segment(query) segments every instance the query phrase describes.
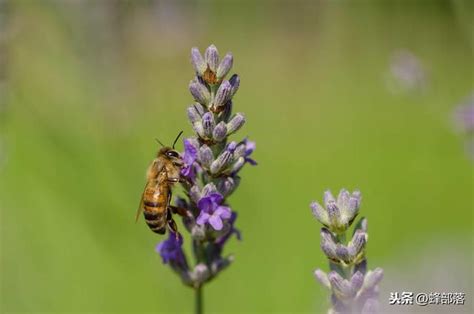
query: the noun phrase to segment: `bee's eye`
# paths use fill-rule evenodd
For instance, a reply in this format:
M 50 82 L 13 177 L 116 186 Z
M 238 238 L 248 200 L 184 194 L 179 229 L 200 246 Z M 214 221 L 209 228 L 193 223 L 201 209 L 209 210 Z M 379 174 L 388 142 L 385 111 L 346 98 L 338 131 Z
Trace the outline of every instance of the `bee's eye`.
M 172 158 L 179 158 L 179 154 L 175 151 L 169 151 L 165 154 L 169 157 Z

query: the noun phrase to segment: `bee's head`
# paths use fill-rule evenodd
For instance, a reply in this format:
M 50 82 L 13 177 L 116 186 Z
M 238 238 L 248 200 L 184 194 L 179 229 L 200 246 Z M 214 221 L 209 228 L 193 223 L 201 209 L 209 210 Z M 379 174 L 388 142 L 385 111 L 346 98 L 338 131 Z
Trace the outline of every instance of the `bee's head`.
M 182 158 L 178 151 L 175 150 L 175 145 L 177 141 L 183 132 L 182 130 L 177 136 L 173 143 L 172 147 L 168 147 L 163 145 L 157 138 L 157 142 L 163 147 L 158 151 L 157 157 L 163 156 L 164 157 L 170 161 L 176 166 L 181 167 L 184 165 Z
M 170 147 L 162 147 L 159 151 L 157 155 L 158 155 L 158 157 L 162 156 L 164 157 L 170 161 L 176 166 L 180 166 L 179 167 L 183 166 L 183 161 L 181 156 L 178 151 Z

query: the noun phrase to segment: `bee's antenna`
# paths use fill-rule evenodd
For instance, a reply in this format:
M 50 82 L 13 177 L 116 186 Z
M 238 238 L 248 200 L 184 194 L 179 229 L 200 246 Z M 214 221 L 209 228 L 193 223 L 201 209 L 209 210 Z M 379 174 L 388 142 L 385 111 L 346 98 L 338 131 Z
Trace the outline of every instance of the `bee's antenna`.
M 163 148 L 165 146 L 161 141 L 156 138 L 155 139 L 157 143 L 159 143 Z
M 172 147 L 174 150 L 175 146 L 175 145 L 181 135 L 182 135 L 183 131 L 180 131 L 180 132 L 177 136 L 173 143 Z

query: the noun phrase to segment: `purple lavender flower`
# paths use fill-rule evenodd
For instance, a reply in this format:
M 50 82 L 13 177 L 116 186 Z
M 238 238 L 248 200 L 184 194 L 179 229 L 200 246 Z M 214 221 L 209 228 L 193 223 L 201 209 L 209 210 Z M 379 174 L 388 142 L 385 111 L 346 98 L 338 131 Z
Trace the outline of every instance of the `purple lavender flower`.
M 162 259 L 163 263 L 167 264 L 170 263 L 174 263 L 182 265 L 186 264 L 185 263 L 185 259 L 183 251 L 182 252 L 183 239 L 181 235 L 176 236 L 170 232 L 167 240 L 164 240 L 157 245 L 156 250 L 160 255 Z
M 232 212 L 228 222 L 230 226 L 230 231 L 226 233 L 218 239 L 216 243 L 218 247 L 222 250 L 222 249 L 230 237 L 235 234 L 236 238 L 240 241 L 242 239 L 241 234 L 239 229 L 235 228 L 235 222 L 237 218 L 237 214 L 236 212 Z
M 227 219 L 231 218 L 231 209 L 226 206 L 222 206 L 223 196 L 218 193 L 212 193 L 212 194 L 205 196 L 198 201 L 198 207 L 201 211 L 197 219 L 197 224 L 202 225 L 207 224 L 211 225 L 213 229 L 218 231 L 223 228 L 223 221 Z
M 184 145 L 185 151 L 183 155 L 183 159 L 185 166 L 183 167 L 181 171 L 181 175 L 189 179 L 190 181 L 194 181 L 196 174 L 196 172 L 194 164 L 197 158 L 198 154 L 198 149 L 192 141 L 193 140 L 187 139 L 184 140 Z
M 245 145 L 245 150 L 244 157 L 245 161 L 255 166 L 257 163 L 254 159 L 250 158 L 250 156 L 254 151 L 256 148 L 256 143 L 253 141 L 249 141 L 246 137 L 242 143 Z
M 187 115 L 195 135 L 184 140 L 183 160 L 185 165 L 181 172 L 181 176 L 186 179 L 182 183 L 186 198 L 178 198 L 175 204 L 180 213 L 184 213 L 183 223 L 191 236 L 194 262 L 189 269 L 182 248 L 182 239 L 171 238 L 159 244 L 157 249 L 165 263 L 169 264 L 181 277 L 185 284 L 195 289 L 197 304 L 196 309 L 200 314 L 202 310 L 202 288 L 204 284 L 216 278 L 218 274 L 230 265 L 235 258 L 231 255 L 223 256 L 226 243 L 234 235 L 240 240 L 240 233 L 236 226 L 237 213 L 231 210 L 226 200 L 229 195 L 235 192 L 242 180 L 237 174 L 245 164 L 257 165 L 251 156 L 255 149 L 255 142 L 245 139 L 240 142 L 229 142 L 229 135 L 237 133 L 245 123 L 244 113 L 231 114 L 234 106 L 232 99 L 240 85 L 240 78 L 234 73 L 227 82 L 225 78 L 233 66 L 233 56 L 229 52 L 220 62 L 217 47 L 211 45 L 206 50 L 203 56 L 196 47 L 191 50 L 191 60 L 196 76 L 189 85 L 189 91 L 196 102 L 187 108 Z

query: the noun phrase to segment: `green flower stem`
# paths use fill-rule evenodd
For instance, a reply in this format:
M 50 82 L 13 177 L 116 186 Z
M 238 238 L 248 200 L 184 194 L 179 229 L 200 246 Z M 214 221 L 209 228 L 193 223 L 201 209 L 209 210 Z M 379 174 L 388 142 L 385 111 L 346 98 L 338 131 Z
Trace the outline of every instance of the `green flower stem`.
M 202 314 L 203 312 L 203 289 L 201 285 L 195 288 L 195 314 Z

